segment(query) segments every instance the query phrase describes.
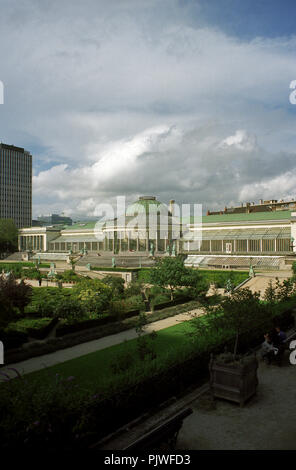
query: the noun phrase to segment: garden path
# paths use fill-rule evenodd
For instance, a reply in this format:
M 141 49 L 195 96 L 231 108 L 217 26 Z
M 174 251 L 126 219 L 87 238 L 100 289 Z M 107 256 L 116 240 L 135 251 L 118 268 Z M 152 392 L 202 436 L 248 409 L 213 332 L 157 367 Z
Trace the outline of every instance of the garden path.
M 15 368 L 21 373 L 26 374 L 70 360 L 96 351 L 101 350 L 120 343 L 126 340 L 137 338 L 137 334 L 134 328 L 122 332 L 83 343 L 64 349 L 40 356 L 31 358 L 24 361 L 8 365 L 7 367 L 1 368 L 1 371 L 14 377 L 14 373 L 8 369 L 10 368 Z M 204 312 L 200 309 L 196 309 L 183 313 L 148 324 L 144 334 L 148 334 L 153 331 L 158 331 L 178 324 L 182 322 L 190 320 L 194 316 L 201 316 Z

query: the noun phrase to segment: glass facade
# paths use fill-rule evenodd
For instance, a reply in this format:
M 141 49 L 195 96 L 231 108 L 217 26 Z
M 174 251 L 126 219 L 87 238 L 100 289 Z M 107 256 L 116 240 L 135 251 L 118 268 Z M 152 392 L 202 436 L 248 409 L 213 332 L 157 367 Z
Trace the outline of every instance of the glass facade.
M 13 219 L 17 227 L 30 227 L 32 222 L 32 156 L 22 148 L 12 146 L 1 143 L 0 146 L 0 218 Z

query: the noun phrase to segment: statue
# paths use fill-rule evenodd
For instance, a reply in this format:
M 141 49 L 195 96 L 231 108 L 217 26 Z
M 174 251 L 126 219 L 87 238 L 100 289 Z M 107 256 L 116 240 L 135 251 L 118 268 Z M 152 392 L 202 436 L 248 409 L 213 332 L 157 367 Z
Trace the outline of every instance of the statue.
M 91 265 L 92 264 L 88 263 L 86 265 L 87 270 L 91 271 L 89 270 L 91 270 Z
M 112 268 L 115 268 L 116 266 L 116 262 L 115 257 L 112 257 Z
M 47 276 L 50 278 L 51 278 L 55 277 L 55 273 L 56 275 L 54 268 L 55 270 L 55 265 L 52 261 L 52 263 L 50 263 L 50 270 Z
M 176 246 L 174 241 L 172 248 L 172 256 L 175 257 L 176 255 Z
M 226 283 L 225 290 L 226 292 L 231 293 L 234 291 L 234 287 L 232 283 L 231 279 L 228 279 Z
M 150 243 L 150 247 L 149 254 L 150 256 L 154 256 L 154 250 L 155 252 L 154 248 L 154 244 L 152 240 Z
M 251 263 L 249 271 L 249 277 L 255 277 L 255 274 L 254 269 Z

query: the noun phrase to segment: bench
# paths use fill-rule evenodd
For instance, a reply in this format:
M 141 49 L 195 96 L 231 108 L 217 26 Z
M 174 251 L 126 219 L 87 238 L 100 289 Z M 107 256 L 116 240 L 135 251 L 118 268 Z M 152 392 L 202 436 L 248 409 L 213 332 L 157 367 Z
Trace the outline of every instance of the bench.
M 166 450 L 174 450 L 175 448 L 178 435 L 183 423 L 183 420 L 193 412 L 191 408 L 188 408 L 167 419 L 162 423 L 133 442 L 126 446 L 123 450 L 130 450 L 137 451 L 161 449 Z
M 104 439 L 91 446 L 91 448 L 95 448 L 101 450 L 119 450 L 140 451 L 159 450 L 170 451 L 175 449 L 178 434 L 183 424 L 183 420 L 193 412 L 191 408 L 185 408 L 151 425 L 145 427 L 145 423 L 138 422 L 136 426 L 127 427 L 121 432 L 110 438 Z

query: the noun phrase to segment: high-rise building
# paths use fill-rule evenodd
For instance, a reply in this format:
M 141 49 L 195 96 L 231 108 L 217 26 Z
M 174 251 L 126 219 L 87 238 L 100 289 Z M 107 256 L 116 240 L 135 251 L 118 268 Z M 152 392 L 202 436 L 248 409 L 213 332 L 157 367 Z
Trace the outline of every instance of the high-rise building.
M 68 225 L 72 225 L 72 219 L 63 215 L 53 214 L 49 214 L 51 215 L 42 215 L 38 217 L 37 216 L 37 221 L 40 222 L 41 226 L 52 225 L 61 225 L 59 224 Z
M 0 218 L 13 219 L 17 227 L 30 227 L 32 222 L 32 155 L 22 148 L 0 143 Z

